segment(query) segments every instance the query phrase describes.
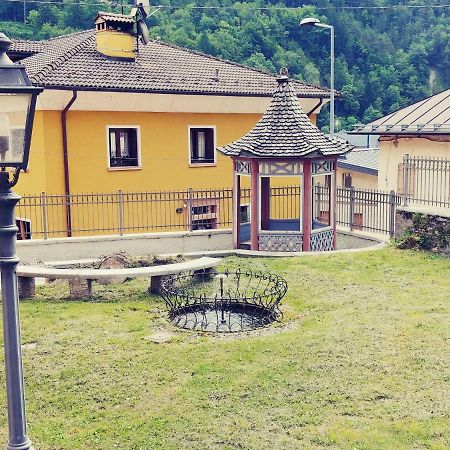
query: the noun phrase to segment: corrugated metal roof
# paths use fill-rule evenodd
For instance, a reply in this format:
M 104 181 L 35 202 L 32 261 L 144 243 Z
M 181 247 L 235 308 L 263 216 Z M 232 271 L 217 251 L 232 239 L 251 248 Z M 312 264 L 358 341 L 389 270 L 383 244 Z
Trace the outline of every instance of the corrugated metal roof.
M 397 135 L 450 134 L 450 88 L 440 93 L 413 104 L 407 107 L 376 120 L 366 125 L 360 127 L 350 132 L 360 134 Z
M 338 166 L 345 169 L 348 169 L 370 174 L 374 175 L 378 175 L 379 161 L 379 148 L 356 148 L 342 156 L 338 160 Z

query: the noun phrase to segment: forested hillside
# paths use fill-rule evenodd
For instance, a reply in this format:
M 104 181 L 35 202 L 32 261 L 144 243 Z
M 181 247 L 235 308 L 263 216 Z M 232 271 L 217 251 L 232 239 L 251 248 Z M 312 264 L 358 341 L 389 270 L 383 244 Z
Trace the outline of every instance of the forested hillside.
M 344 95 L 336 104 L 337 128 L 346 129 L 359 122 L 366 122 L 434 93 L 450 87 L 450 7 L 438 7 L 439 2 L 430 0 L 409 0 L 405 3 L 394 0 L 257 0 L 248 2 L 228 0 L 158 0 L 163 7 L 149 18 L 150 36 L 276 73 L 282 65 L 288 67 L 291 75 L 313 83 L 329 85 L 329 31 L 321 29 L 299 27 L 300 19 L 309 16 L 317 16 L 321 21 L 334 25 L 336 34 L 336 86 Z M 61 0 L 27 3 L 23 1 L 3 0 L 0 5 L 1 29 L 12 37 L 41 39 L 93 27 L 93 19 L 98 10 L 112 10 L 120 13 L 122 7 L 98 0 Z M 326 129 L 328 111 L 321 113 L 320 121 Z

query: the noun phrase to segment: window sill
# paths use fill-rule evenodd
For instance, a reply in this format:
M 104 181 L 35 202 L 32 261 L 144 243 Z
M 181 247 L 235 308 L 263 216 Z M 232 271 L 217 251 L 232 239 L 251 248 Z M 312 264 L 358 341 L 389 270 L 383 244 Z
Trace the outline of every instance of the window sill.
M 129 170 L 133 171 L 138 170 L 142 170 L 142 166 L 125 166 L 123 167 L 108 167 L 108 171 L 129 171 Z
M 203 163 L 199 162 L 199 163 L 194 162 L 190 162 L 189 165 L 190 168 L 201 167 L 212 167 L 217 166 L 217 164 L 216 162 L 210 163 Z

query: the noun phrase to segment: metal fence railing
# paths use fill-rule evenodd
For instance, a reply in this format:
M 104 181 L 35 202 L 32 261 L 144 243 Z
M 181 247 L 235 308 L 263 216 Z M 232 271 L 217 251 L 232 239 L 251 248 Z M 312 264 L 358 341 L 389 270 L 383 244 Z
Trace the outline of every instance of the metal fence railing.
M 401 191 L 403 205 L 414 204 L 431 205 L 441 207 L 450 207 L 450 159 L 446 158 L 437 158 L 418 156 L 412 156 L 406 153 L 403 158 L 403 164 L 401 165 L 402 175 Z
M 393 191 L 388 193 L 382 191 L 352 188 L 337 188 L 337 204 L 336 209 L 337 225 L 348 227 L 350 231 L 357 230 L 362 230 L 377 233 L 388 233 L 391 237 L 394 235 L 395 217 L 395 208 L 400 204 L 401 198 Z
M 232 188 L 214 189 L 147 192 L 126 192 L 73 194 L 69 196 L 43 193 L 37 196 L 29 195 L 23 196 L 16 209 L 19 239 L 44 239 L 56 237 L 118 234 L 166 231 L 192 231 L 204 229 L 230 228 L 232 224 Z M 336 213 L 337 224 L 352 230 L 362 230 L 393 235 L 394 229 L 395 207 L 401 203 L 403 196 L 390 192 L 339 187 L 337 190 Z M 300 217 L 302 207 L 301 190 L 300 186 L 271 187 L 270 209 L 272 218 L 279 219 Z M 329 187 L 319 185 L 314 187 L 313 214 L 320 219 L 329 216 Z M 244 187 L 241 191 L 241 208 L 247 208 L 251 197 L 250 189 Z M 240 215 L 250 214 L 243 210 Z

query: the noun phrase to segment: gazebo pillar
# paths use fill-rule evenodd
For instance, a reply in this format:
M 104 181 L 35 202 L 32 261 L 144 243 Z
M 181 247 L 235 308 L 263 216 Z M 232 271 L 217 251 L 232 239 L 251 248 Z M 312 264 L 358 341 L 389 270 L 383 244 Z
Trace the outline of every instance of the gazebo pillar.
M 233 205 L 232 216 L 233 218 L 232 222 L 233 240 L 234 249 L 238 249 L 240 244 L 240 212 L 241 190 L 241 178 L 235 170 L 233 184 Z
M 330 207 L 330 224 L 333 229 L 333 249 L 336 250 L 337 246 L 336 240 L 337 210 L 337 169 L 338 163 L 336 158 L 333 163 L 333 172 L 331 178 L 331 183 L 330 194 L 331 198 Z
M 255 251 L 259 250 L 258 238 L 258 234 L 259 210 L 259 185 L 258 181 L 259 177 L 259 165 L 258 160 L 253 160 L 252 158 L 251 163 L 251 250 Z
M 261 197 L 260 201 L 261 209 L 261 229 L 265 230 L 268 228 L 268 224 L 270 215 L 270 177 L 261 177 L 261 191 L 260 193 Z
M 304 202 L 302 223 L 303 239 L 303 251 L 311 251 L 311 241 L 312 219 L 312 184 L 311 161 L 307 159 L 303 164 L 303 175 L 304 180 L 303 201 Z

